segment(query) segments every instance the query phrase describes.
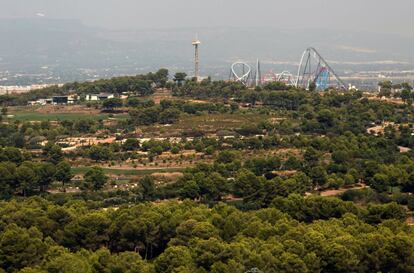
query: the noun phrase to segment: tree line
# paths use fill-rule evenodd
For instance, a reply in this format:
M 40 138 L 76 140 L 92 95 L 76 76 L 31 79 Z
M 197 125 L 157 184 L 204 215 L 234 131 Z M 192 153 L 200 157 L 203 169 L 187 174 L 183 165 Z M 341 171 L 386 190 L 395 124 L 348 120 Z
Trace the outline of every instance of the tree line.
M 0 266 L 3 272 L 59 272 L 64 273 L 77 272 L 81 273 L 98 272 L 141 272 L 158 273 L 181 272 L 245 272 L 253 268 L 268 272 L 413 272 L 414 263 L 414 238 L 413 230 L 401 222 L 391 206 L 373 223 L 362 220 L 357 207 L 334 199 L 305 199 L 295 196 L 284 199 L 277 199 L 270 208 L 244 212 L 222 203 L 210 208 L 190 202 L 179 203 L 173 202 L 161 205 L 143 204 L 106 210 L 91 207 L 92 203 L 76 201 L 58 205 L 39 198 L 32 198 L 20 201 L 1 202 L 0 211 L 2 217 L 0 221 Z M 372 208 L 370 215 L 376 217 L 377 208 Z M 387 214 L 391 216 L 386 220 L 382 217 Z
M 0 96 L 0 104 L 5 105 L 26 105 L 28 101 L 33 101 L 59 95 L 67 95 L 73 93 L 75 93 L 81 96 L 88 94 L 105 93 L 109 93 L 119 95 L 125 92 L 131 92 L 141 96 L 146 96 L 151 94 L 154 92 L 154 88 L 158 87 L 161 88 L 166 86 L 168 79 L 168 69 L 161 69 L 154 73 L 150 73 L 143 75 L 116 77 L 109 79 L 104 79 L 88 82 L 80 83 L 76 82 L 64 84 L 62 87 L 54 86 L 32 91 L 27 93 L 15 95 L 4 95 Z

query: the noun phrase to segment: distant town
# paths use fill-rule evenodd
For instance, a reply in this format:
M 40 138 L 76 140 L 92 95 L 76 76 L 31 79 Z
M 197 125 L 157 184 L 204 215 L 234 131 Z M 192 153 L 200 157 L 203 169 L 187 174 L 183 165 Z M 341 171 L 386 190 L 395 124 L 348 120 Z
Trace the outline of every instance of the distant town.
M 21 86 L 1 86 L 0 84 L 0 95 L 12 94 L 16 94 L 25 93 L 35 90 L 46 88 L 54 85 L 52 84 L 31 84 L 33 85 Z M 60 87 L 64 85 L 62 84 L 56 84 Z

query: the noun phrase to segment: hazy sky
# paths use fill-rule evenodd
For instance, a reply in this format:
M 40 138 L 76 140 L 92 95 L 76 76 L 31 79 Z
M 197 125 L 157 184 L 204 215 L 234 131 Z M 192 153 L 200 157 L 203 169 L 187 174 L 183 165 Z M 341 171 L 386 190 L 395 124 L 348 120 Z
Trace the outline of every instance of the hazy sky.
M 412 13 L 414 9 L 414 0 L 0 0 L 0 18 L 42 16 L 53 18 L 73 18 L 82 20 L 86 25 L 100 26 L 108 28 L 146 28 L 223 26 L 239 26 L 243 27 L 252 26 L 267 26 L 285 28 L 315 28 L 348 29 L 381 32 L 388 32 L 413 36 L 414 17 Z

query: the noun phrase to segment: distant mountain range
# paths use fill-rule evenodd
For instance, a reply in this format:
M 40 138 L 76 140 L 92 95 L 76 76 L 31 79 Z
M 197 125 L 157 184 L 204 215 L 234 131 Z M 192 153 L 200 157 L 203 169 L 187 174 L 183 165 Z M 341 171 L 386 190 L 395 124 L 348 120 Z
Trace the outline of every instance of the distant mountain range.
M 230 65 L 233 61 L 242 60 L 253 64 L 258 57 L 261 61 L 263 69 L 276 71 L 285 70 L 295 71 L 298 62 L 303 51 L 309 46 L 317 48 L 339 73 L 365 71 L 414 70 L 414 38 L 404 37 L 396 35 L 359 32 L 310 29 L 281 30 L 276 28 L 207 28 L 112 30 L 84 26 L 81 22 L 73 20 L 53 20 L 44 18 L 28 19 L 0 20 L 0 85 L 15 83 L 50 82 L 61 82 L 77 80 L 84 80 L 123 74 L 134 74 L 151 71 L 164 67 L 174 71 L 184 71 L 191 74 L 193 53 L 191 42 L 197 32 L 201 42 L 201 60 L 202 74 L 227 79 Z

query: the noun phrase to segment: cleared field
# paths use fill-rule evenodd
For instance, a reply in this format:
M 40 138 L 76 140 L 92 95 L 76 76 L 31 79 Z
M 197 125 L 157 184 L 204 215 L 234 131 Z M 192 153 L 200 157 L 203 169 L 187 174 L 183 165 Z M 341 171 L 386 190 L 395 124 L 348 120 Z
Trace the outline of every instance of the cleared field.
M 123 175 L 127 176 L 136 175 L 147 175 L 155 173 L 161 173 L 180 172 L 182 171 L 186 168 L 164 168 L 142 169 L 119 169 L 103 168 L 103 169 L 106 174 L 113 175 Z M 83 174 L 90 170 L 93 167 L 73 167 L 72 170 L 74 174 Z
M 274 116 L 255 113 L 236 114 L 226 113 L 219 113 L 217 114 L 203 114 L 199 116 L 189 115 L 183 115 L 178 123 L 166 126 L 160 125 L 151 126 L 147 126 L 141 127 L 142 131 L 146 134 L 159 134 L 163 135 L 164 132 L 167 132 L 167 134 L 176 133 L 188 130 L 190 130 L 194 128 L 206 132 L 215 132 L 219 130 L 229 130 L 258 123 L 260 121 L 264 120 L 268 120 Z

